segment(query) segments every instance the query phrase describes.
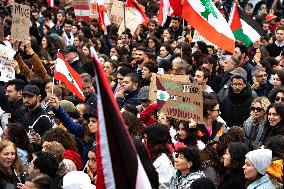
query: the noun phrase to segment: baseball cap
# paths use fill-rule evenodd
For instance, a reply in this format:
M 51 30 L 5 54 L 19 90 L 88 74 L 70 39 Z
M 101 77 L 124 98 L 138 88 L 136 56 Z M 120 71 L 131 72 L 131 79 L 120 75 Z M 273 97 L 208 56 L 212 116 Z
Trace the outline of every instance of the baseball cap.
M 36 96 L 40 95 L 40 91 L 39 87 L 38 87 L 35 85 L 26 85 L 23 90 L 22 94 L 27 94 L 32 96 Z

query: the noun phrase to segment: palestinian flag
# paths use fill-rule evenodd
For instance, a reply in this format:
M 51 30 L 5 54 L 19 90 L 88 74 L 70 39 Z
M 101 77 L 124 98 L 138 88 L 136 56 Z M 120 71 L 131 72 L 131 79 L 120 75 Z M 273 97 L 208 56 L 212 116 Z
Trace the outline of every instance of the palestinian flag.
M 103 189 L 147 189 L 152 188 L 148 178 L 128 132 L 115 99 L 112 91 L 106 78 L 102 68 L 98 61 L 94 55 L 94 70 L 96 74 L 97 94 L 97 108 L 99 128 L 97 134 L 97 173 L 96 188 Z
M 184 0 L 184 5 L 182 11 L 182 17 L 200 33 L 204 37 L 219 47 L 224 49 L 230 52 L 233 52 L 235 47 L 235 39 L 230 27 L 226 20 L 215 6 L 211 0 Z
M 85 99 L 85 98 L 82 91 L 82 81 L 81 77 L 65 60 L 63 56 L 60 52 L 58 52 L 55 67 L 54 78 L 63 82 L 69 90 L 73 93 L 79 98 L 84 101 Z
M 254 42 L 260 39 L 260 37 L 264 35 L 264 32 L 262 28 L 259 23 L 258 23 L 242 10 L 234 3 L 233 7 L 232 8 L 230 17 L 229 22 L 231 29 L 236 39 L 241 41 L 244 42 L 247 47 L 248 47 Z

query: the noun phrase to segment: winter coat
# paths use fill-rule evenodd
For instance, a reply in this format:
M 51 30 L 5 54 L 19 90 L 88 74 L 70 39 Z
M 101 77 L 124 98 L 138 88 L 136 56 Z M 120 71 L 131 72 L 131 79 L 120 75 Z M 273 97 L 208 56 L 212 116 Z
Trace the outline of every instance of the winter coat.
M 203 171 L 197 171 L 195 172 L 189 173 L 188 175 L 184 176 L 181 175 L 181 176 L 176 175 L 173 177 L 172 178 L 170 186 L 170 189 L 189 189 L 193 181 L 194 181 L 202 177 L 205 177 L 205 173 L 204 175 Z
M 237 126 L 241 126 L 246 119 L 250 116 L 250 106 L 254 98 L 252 91 L 249 85 L 247 85 L 247 87 L 242 90 L 239 94 L 234 93 L 234 92 L 231 86 L 229 87 L 228 94 L 221 102 L 220 104 L 221 116 L 225 121 L 228 127 Z
M 243 127 L 245 134 L 245 135 L 248 140 L 250 144 L 252 144 L 253 149 L 257 149 L 262 145 L 261 138 L 262 137 L 264 133 L 264 129 L 266 121 L 265 120 L 261 123 L 258 125 L 254 123 L 252 117 L 250 117 L 244 122 Z
M 264 134 L 262 136 L 261 140 L 262 144 L 265 144 L 270 137 L 277 135 L 284 135 L 284 122 L 283 121 L 279 122 L 276 126 L 273 126 L 273 127 L 269 125 L 269 121 L 268 123 L 267 121 L 264 127 Z
M 241 170 L 237 172 L 232 172 L 228 170 L 226 170 L 224 175 L 222 184 L 221 182 L 219 188 L 220 189 L 245 189 L 245 176 L 244 178 L 243 170 Z
M 267 174 L 265 175 L 259 179 L 250 184 L 247 188 L 248 189 L 275 189 L 275 188 L 271 182 L 268 175 Z
M 139 100 L 137 99 L 139 91 L 139 89 L 135 90 L 129 93 L 124 93 L 124 98 L 118 97 L 116 97 L 117 102 L 120 108 L 122 108 L 128 104 L 131 104 L 136 106 L 140 104 Z

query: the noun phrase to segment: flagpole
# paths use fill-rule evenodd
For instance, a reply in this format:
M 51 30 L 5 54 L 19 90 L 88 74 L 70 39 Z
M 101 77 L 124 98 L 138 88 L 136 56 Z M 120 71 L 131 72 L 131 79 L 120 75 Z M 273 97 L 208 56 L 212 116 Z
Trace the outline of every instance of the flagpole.
M 124 20 L 124 24 L 125 36 L 126 34 L 126 9 L 125 5 L 126 1 L 127 0 L 123 1 L 123 14 Z
M 183 57 L 183 49 L 182 46 L 183 48 L 184 36 L 184 28 L 185 22 L 184 24 L 184 19 L 182 19 L 182 36 L 181 49 L 181 60 Z
M 55 82 L 54 75 L 52 78 L 52 84 L 53 82 L 52 87 L 52 95 L 53 97 L 54 86 Z

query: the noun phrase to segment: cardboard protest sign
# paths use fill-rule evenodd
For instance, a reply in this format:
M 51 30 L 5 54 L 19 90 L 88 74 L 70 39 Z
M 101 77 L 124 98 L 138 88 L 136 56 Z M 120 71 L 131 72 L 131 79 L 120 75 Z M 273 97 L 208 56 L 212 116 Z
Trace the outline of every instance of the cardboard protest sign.
M 135 31 L 140 24 L 141 24 L 137 18 L 135 13 L 132 8 L 127 7 L 126 10 L 126 17 L 125 15 L 126 21 L 126 28 L 130 29 L 132 35 Z M 124 20 L 120 25 L 118 32 L 119 35 L 123 33 L 125 31 Z
M 156 80 L 157 74 L 152 74 L 150 86 L 149 96 L 149 100 L 154 101 L 156 101 L 157 97 L 157 91 Z M 172 80 L 176 81 L 189 82 L 190 82 L 189 77 L 190 76 L 184 75 L 177 75 L 169 74 L 165 74 L 163 75 L 159 75 L 159 77 Z
M 13 3 L 12 18 L 12 24 L 11 33 L 13 40 L 22 41 L 23 41 L 27 40 L 29 36 L 30 22 L 30 6 L 28 6 L 20 4 L 15 3 L 14 5 Z
M 8 82 L 10 80 L 15 79 L 15 72 L 14 68 L 10 65 L 6 65 L 8 64 L 4 65 L 0 64 L 0 81 Z
M 111 23 L 115 24 L 119 25 L 118 26 L 122 24 L 124 15 L 123 7 L 123 3 L 125 2 L 122 1 L 114 0 L 112 1 L 111 10 L 109 10 L 109 18 Z
M 188 120 L 192 118 L 198 123 L 203 123 L 203 107 L 202 88 L 195 83 L 177 81 L 163 77 L 157 75 L 156 79 L 157 95 L 157 105 L 159 112 L 163 113 L 168 117 L 170 117 L 181 120 Z
M 12 49 L 4 45 L 0 44 L 0 64 L 3 65 L 10 65 L 12 63 L 13 59 L 14 56 L 16 52 Z

